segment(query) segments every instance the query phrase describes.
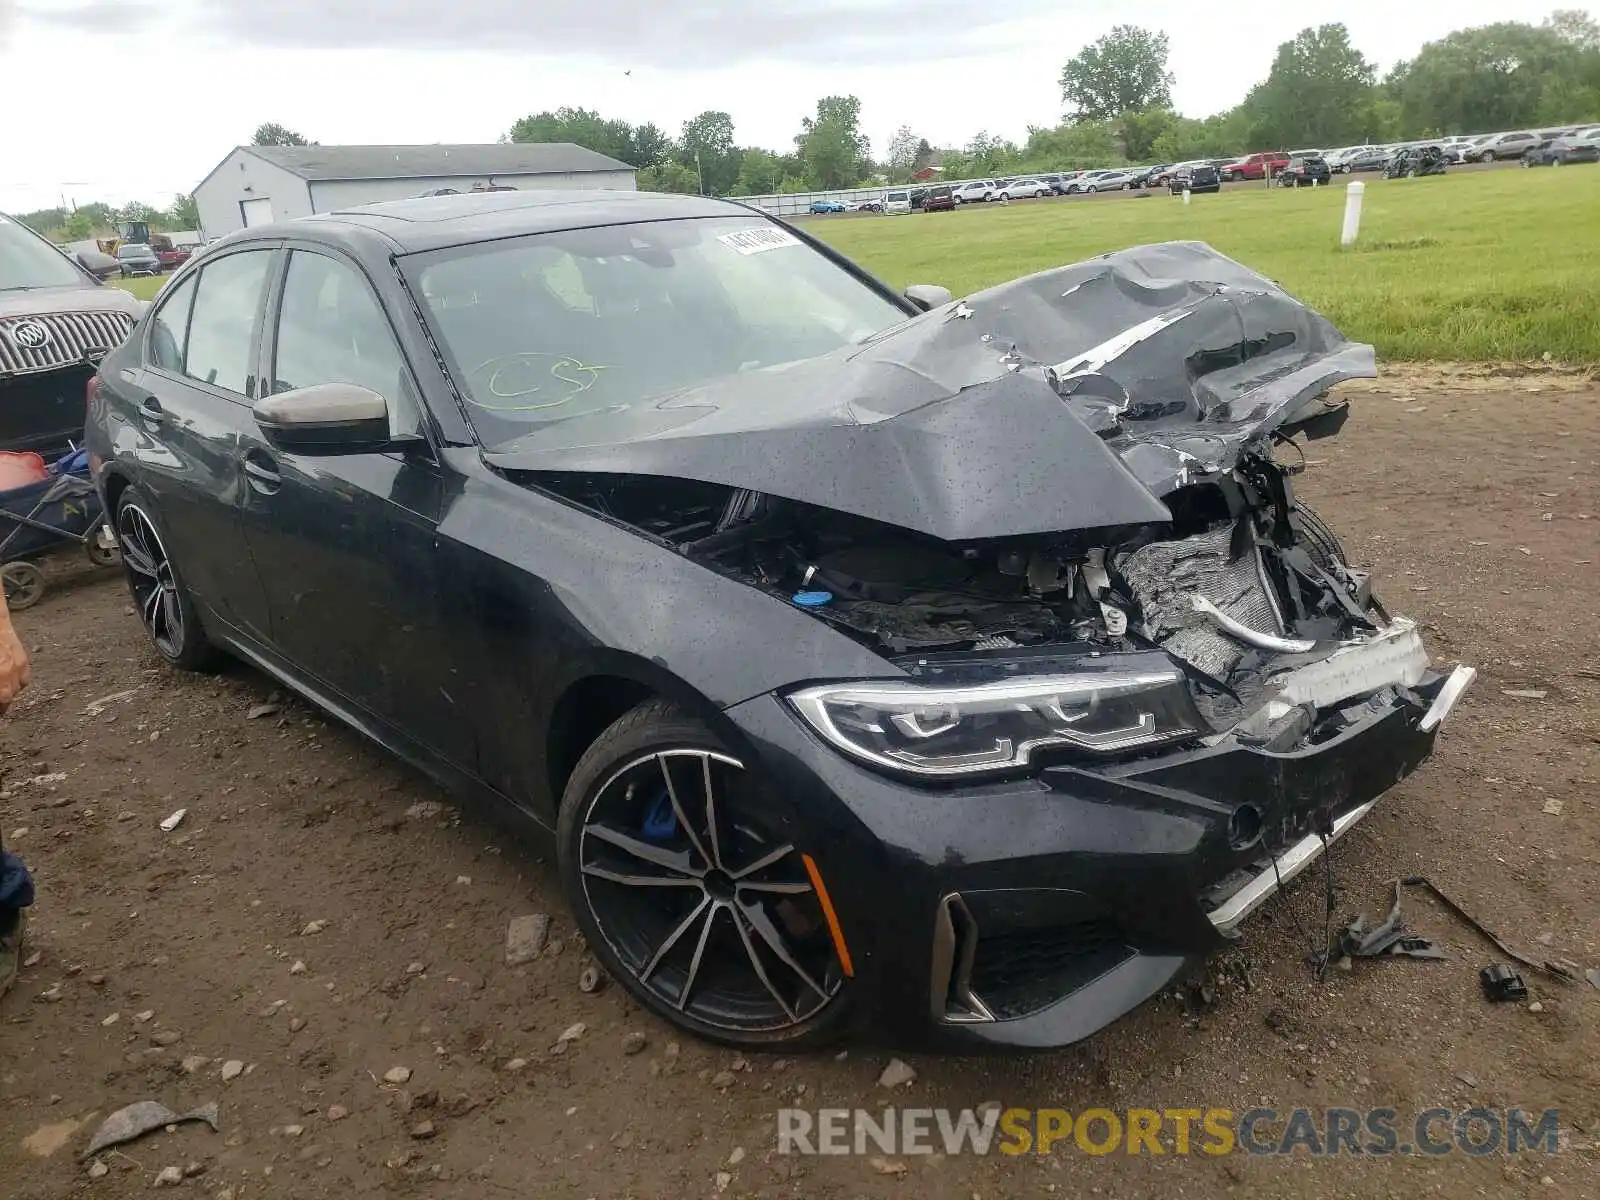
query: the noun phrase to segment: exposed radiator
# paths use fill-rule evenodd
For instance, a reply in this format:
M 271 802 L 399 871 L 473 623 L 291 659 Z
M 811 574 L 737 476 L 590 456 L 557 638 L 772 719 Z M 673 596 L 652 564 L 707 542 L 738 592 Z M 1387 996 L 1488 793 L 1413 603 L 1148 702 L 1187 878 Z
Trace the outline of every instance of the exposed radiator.
M 1207 674 L 1225 679 L 1248 648 L 1220 632 L 1192 609 L 1191 596 L 1197 594 L 1209 600 L 1230 617 L 1261 633 L 1283 634 L 1283 617 L 1257 545 L 1240 537 L 1244 552 L 1232 558 L 1235 526 L 1227 525 L 1183 540 L 1152 543 L 1130 553 L 1115 555 L 1113 565 L 1140 603 L 1144 616 L 1143 635 Z

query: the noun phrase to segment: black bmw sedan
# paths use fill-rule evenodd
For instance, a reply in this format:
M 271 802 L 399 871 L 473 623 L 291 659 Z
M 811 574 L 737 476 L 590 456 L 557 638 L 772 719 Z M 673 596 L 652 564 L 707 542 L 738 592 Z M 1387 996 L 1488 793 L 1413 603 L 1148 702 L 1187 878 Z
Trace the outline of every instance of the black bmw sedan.
M 1348 413 L 1325 398 L 1333 382 L 1373 372 L 1373 355 L 1257 274 L 1195 242 L 1135 248 L 956 299 L 933 285 L 897 294 L 801 231 L 734 203 L 626 192 L 521 192 L 408 200 L 249 229 L 215 244 L 182 269 L 90 386 L 87 440 L 144 631 L 166 661 L 199 670 L 220 651 L 245 659 L 460 792 L 527 817 L 555 836 L 562 885 L 593 954 L 641 1003 L 686 1031 L 741 1047 L 810 1044 L 861 1029 L 946 1047 L 1053 1047 L 1090 1035 L 1238 936 L 1246 916 L 1423 762 L 1472 670 L 1435 671 L 1413 623 L 1387 612 L 1327 527 L 1297 501 L 1273 443 L 1334 434 Z

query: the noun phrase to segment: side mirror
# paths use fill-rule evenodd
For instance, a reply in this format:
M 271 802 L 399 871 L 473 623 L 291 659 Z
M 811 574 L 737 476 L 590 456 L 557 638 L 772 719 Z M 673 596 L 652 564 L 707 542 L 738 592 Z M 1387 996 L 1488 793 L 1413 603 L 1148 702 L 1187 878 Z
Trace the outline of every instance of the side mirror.
M 927 284 L 915 284 L 905 288 L 904 296 L 920 309 L 925 312 L 953 301 L 953 293 L 947 288 L 939 285 Z
M 75 259 L 81 267 L 97 277 L 102 278 L 118 270 L 119 264 L 115 258 L 93 250 L 82 249 L 75 252 Z
M 381 452 L 397 444 L 391 434 L 387 403 L 383 395 L 353 383 L 325 383 L 282 392 L 256 401 L 252 409 L 256 422 L 271 445 L 286 452 L 313 455 L 336 455 Z

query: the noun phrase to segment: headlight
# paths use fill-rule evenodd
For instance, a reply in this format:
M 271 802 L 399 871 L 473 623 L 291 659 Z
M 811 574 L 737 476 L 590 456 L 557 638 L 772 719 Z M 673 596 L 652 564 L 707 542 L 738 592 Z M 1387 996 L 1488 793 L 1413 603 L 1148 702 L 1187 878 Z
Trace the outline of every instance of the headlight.
M 1195 735 L 1201 726 L 1182 674 L 1174 668 L 1054 676 L 961 687 L 931 687 L 908 682 L 830 684 L 790 693 L 787 700 L 824 739 L 853 757 L 902 773 L 933 777 L 1005 771 L 1026 766 L 1036 750 L 1066 747 L 1096 755 L 1154 746 Z

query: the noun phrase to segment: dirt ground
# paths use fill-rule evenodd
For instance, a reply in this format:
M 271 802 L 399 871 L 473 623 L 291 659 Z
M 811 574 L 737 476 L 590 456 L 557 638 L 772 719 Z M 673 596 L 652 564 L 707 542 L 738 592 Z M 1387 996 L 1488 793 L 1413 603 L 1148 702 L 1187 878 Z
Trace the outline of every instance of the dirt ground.
M 33 687 L 0 726 L 3 832 L 38 876 L 30 946 L 38 955 L 0 1007 L 0 1191 L 10 1200 L 144 1195 L 163 1168 L 193 1165 L 186 1192 L 219 1197 L 770 1197 L 1251 1196 L 1595 1195 L 1600 1119 L 1600 991 L 1529 978 L 1540 1009 L 1484 1001 L 1476 972 L 1500 956 L 1437 903 L 1408 892 L 1410 924 L 1443 945 L 1449 961 L 1365 960 L 1318 983 L 1303 961 L 1307 930 L 1321 926 L 1319 869 L 1248 921 L 1245 945 L 1215 966 L 1209 1010 L 1162 996 L 1084 1046 L 1028 1059 L 910 1059 L 918 1078 L 893 1094 L 877 1085 L 889 1051 L 870 1045 L 791 1061 L 738 1057 L 676 1036 L 610 989 L 580 992 L 581 955 L 543 848 L 511 842 L 411 772 L 241 667 L 216 678 L 172 674 L 145 647 L 119 578 L 63 559 L 46 600 L 16 622 L 34 657 Z M 1581 378 L 1495 377 L 1492 386 L 1426 367 L 1359 392 L 1342 437 L 1310 444 L 1300 490 L 1339 528 L 1354 559 L 1372 566 L 1389 607 L 1419 617 L 1437 658 L 1478 664 L 1481 678 L 1442 734 L 1437 755 L 1335 849 L 1340 918 L 1387 909 L 1386 880 L 1425 873 L 1516 944 L 1541 956 L 1600 966 L 1600 676 L 1595 599 L 1600 576 L 1600 390 Z M 1068 1108 L 1330 1106 L 1561 1108 L 1562 1153 L 1429 1159 L 1087 1156 L 1066 1142 L 1044 1157 L 803 1158 L 776 1154 L 776 1108 L 977 1104 Z M 220 1133 L 190 1124 L 103 1155 L 104 1174 L 79 1157 L 100 1118 L 145 1097 L 180 1111 L 219 1100 Z M 509 918 L 550 912 L 563 951 L 508 969 L 502 948 Z M 180 807 L 188 816 L 169 834 L 158 823 Z

